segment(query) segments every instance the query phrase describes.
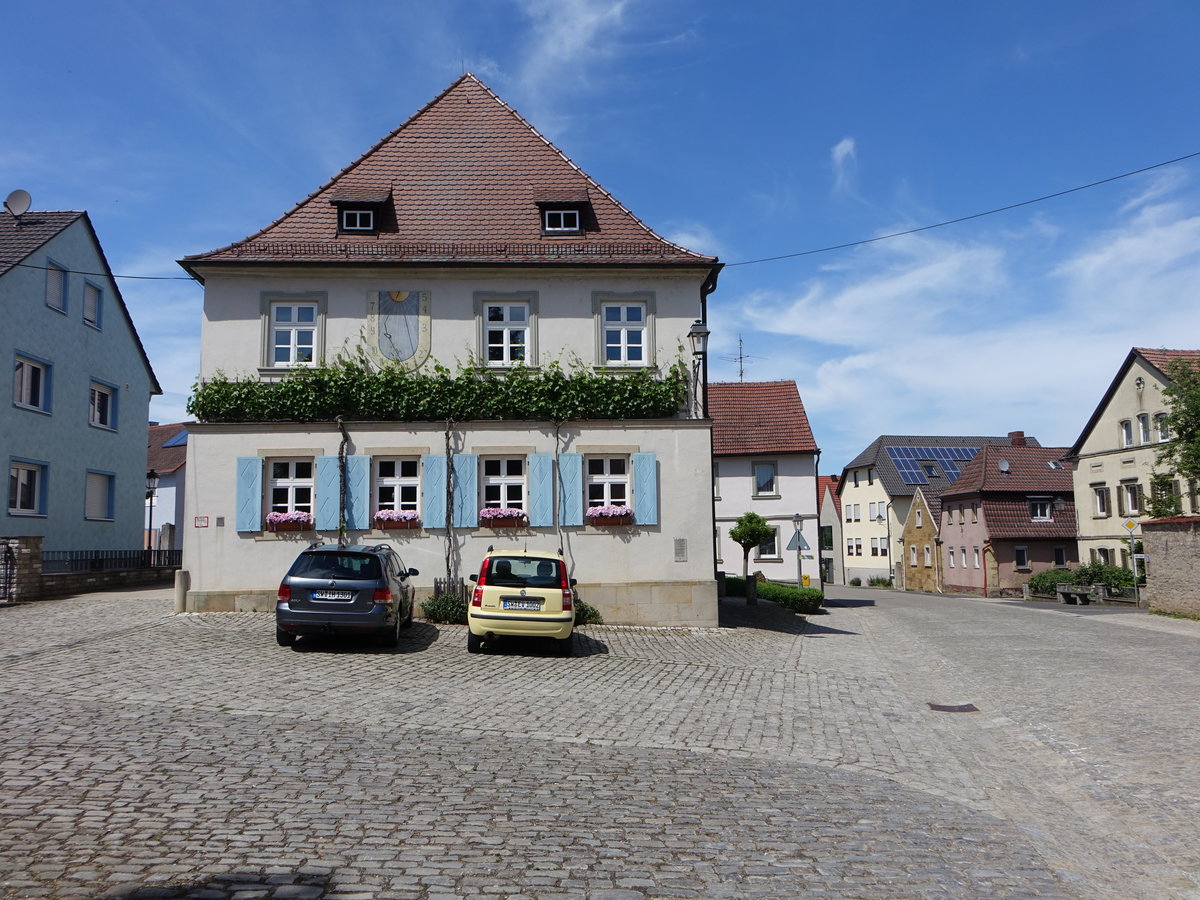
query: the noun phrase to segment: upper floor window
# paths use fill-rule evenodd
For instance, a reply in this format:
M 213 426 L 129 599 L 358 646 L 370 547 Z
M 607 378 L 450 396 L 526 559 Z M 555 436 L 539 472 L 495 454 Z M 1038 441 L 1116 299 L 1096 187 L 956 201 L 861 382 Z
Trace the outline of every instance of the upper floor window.
M 507 458 L 485 458 L 482 463 L 482 496 L 484 508 L 504 508 L 525 510 L 525 473 L 526 461 L 524 457 L 509 457 Z
M 754 497 L 773 496 L 778 496 L 777 473 L 776 462 L 758 462 L 753 464 L 754 480 Z
M 116 429 L 116 391 L 113 386 L 93 381 L 90 386 L 89 397 L 89 424 L 98 427 Z
M 314 509 L 314 464 L 312 459 L 274 459 L 269 461 L 269 512 L 306 512 L 311 514 Z
M 109 473 L 88 471 L 86 475 L 85 506 L 85 518 L 93 520 L 112 520 L 114 516 L 114 476 Z
M 978 505 L 975 501 L 971 505 L 971 519 L 972 523 L 978 522 Z
M 48 363 L 25 356 L 17 355 L 14 362 L 13 401 L 16 405 L 45 412 L 50 412 L 50 390 L 52 366 Z
M 12 461 L 10 467 L 8 502 L 8 510 L 10 514 L 27 515 L 44 515 L 46 511 L 45 489 L 46 485 L 46 465 L 27 461 Z
M 1094 517 L 1107 517 L 1111 516 L 1110 488 L 1102 485 L 1098 486 L 1093 486 L 1094 506 Z
M 529 342 L 529 305 L 525 303 L 495 303 L 485 305 L 485 345 L 487 363 L 491 366 L 512 366 L 526 361 Z
M 924 545 L 924 566 L 928 568 L 932 566 L 932 550 L 930 545 Z
M 1125 447 L 1132 446 L 1134 442 L 1133 431 L 1133 424 L 1131 420 L 1123 420 L 1119 423 L 1121 447 Z
M 1150 442 L 1150 419 L 1149 415 L 1144 413 L 1137 416 L 1139 439 L 1141 443 L 1145 444 Z
M 1167 414 L 1160 413 L 1155 416 L 1156 435 L 1159 442 L 1164 442 L 1170 440 L 1171 436 L 1168 421 Z
M 67 273 L 65 269 L 48 261 L 46 273 L 46 290 L 45 299 L 46 305 L 59 311 L 65 312 L 67 308 Z
M 347 208 L 341 210 L 341 230 L 345 232 L 370 232 L 376 230 L 374 209 L 353 209 Z
M 1143 498 L 1143 490 L 1141 485 L 1133 480 L 1120 484 L 1118 496 L 1120 514 L 1133 516 L 1142 514 Z
M 833 525 L 820 525 L 818 530 L 819 536 L 820 550 L 833 550 Z
M 1032 521 L 1052 521 L 1052 501 L 1048 498 L 1033 498 L 1028 501 L 1029 513 Z
M 644 304 L 602 304 L 604 365 L 646 365 L 646 313 Z
M 586 462 L 587 469 L 586 486 L 588 507 L 613 506 L 627 506 L 630 498 L 628 456 L 588 456 Z
M 316 303 L 273 302 L 270 306 L 271 357 L 270 364 L 274 367 L 308 366 L 315 364 L 315 353 L 317 329 L 318 307 Z
M 374 510 L 411 510 L 415 511 L 419 509 L 419 459 L 415 458 L 379 458 L 374 461 L 375 468 L 374 487 Z
M 579 209 L 543 209 L 542 214 L 542 228 L 547 233 L 577 233 L 581 231 L 581 218 Z
M 917 509 L 915 512 L 915 526 L 919 528 L 923 527 L 923 514 L 921 509 Z
M 100 327 L 102 303 L 102 293 L 99 287 L 85 281 L 83 293 L 83 323 L 96 327 Z

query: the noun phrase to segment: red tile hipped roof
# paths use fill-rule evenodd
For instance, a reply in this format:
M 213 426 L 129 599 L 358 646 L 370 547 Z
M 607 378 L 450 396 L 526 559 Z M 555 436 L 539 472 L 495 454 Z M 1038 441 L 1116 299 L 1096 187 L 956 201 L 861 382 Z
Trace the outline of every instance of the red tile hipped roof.
M 476 77 L 467 73 L 385 138 L 282 217 L 250 237 L 218 250 L 185 258 L 181 264 L 249 262 L 438 262 L 566 264 L 611 263 L 714 267 L 717 259 L 687 250 L 657 235 L 556 148 Z M 379 234 L 339 234 L 335 203 L 364 198 L 381 203 Z M 539 203 L 584 202 L 584 233 L 558 236 L 542 235 Z
M 978 492 L 1073 492 L 1073 477 L 1071 467 L 1058 462 L 1067 449 L 1026 446 L 1006 446 L 985 445 L 965 467 L 959 479 L 940 494 L 944 498 Z
M 151 425 L 148 429 L 148 453 L 147 468 L 161 475 L 172 473 L 185 464 L 187 447 L 185 443 L 178 446 L 163 447 L 187 428 L 185 422 L 166 425 Z
M 713 451 L 716 456 L 731 455 L 793 453 L 814 453 L 818 451 L 795 381 L 709 383 L 708 388 L 709 413 L 713 421 Z

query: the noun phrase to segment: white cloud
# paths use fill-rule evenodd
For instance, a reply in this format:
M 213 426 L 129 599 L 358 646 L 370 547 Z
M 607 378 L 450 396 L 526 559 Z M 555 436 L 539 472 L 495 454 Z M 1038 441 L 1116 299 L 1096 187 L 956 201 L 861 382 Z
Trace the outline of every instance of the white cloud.
M 853 194 L 854 190 L 857 167 L 856 142 L 854 138 L 845 137 L 834 146 L 831 151 L 831 157 L 834 175 L 834 192 L 844 194 Z
M 725 252 L 721 243 L 711 229 L 701 223 L 693 222 L 686 222 L 667 232 L 664 236 L 668 240 L 687 249 L 713 256 L 720 256 Z

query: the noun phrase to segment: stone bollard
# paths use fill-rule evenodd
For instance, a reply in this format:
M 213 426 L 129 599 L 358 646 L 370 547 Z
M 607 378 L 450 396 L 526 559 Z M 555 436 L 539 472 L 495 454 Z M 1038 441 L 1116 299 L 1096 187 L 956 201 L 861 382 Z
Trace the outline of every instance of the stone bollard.
M 174 588 L 174 614 L 180 614 L 186 612 L 186 597 L 190 582 L 190 577 L 187 570 L 179 569 L 175 571 Z

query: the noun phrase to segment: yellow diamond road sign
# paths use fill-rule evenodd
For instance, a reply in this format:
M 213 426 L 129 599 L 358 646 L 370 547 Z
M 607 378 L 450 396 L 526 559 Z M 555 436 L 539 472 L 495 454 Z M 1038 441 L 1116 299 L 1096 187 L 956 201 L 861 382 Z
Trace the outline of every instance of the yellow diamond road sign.
M 1138 522 L 1134 520 L 1130 519 L 1126 519 L 1122 524 L 1127 531 L 1131 533 L 1138 527 Z

